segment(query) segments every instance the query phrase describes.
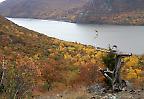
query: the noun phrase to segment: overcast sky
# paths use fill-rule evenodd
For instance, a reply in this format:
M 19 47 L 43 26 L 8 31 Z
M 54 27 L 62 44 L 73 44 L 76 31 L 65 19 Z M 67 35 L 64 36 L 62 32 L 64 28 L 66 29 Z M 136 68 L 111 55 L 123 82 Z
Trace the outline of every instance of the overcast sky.
M 4 1 L 6 0 L 0 0 L 0 2 Z

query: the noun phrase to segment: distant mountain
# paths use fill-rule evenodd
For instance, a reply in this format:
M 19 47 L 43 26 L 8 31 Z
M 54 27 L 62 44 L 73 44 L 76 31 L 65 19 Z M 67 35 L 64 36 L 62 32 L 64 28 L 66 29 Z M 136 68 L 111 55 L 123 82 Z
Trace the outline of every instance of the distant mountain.
M 144 0 L 6 0 L 6 1 L 0 4 L 0 14 L 4 16 L 11 17 L 18 17 L 35 18 L 48 19 L 61 20 L 73 22 L 86 23 L 95 23 L 106 24 L 126 24 L 143 25 L 144 23 Z
M 65 20 L 69 17 L 73 17 L 74 13 L 77 13 L 77 9 L 78 9 L 82 6 L 88 1 L 86 0 L 6 0 L 6 1 L 0 4 L 0 14 L 4 16 L 11 17 L 22 17 L 35 18 L 48 19 L 52 19 Z M 68 18 L 71 19 L 73 18 Z
M 79 16 L 78 21 L 81 22 L 95 23 L 108 24 L 128 24 L 139 25 L 143 25 L 144 23 L 144 0 L 91 0 L 82 8 L 84 9 Z

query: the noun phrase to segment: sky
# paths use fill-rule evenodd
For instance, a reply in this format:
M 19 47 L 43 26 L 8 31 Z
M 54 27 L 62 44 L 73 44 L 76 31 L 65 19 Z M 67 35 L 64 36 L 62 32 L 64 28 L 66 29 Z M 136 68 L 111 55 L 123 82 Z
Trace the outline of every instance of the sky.
M 0 0 L 0 2 L 4 1 L 6 0 Z

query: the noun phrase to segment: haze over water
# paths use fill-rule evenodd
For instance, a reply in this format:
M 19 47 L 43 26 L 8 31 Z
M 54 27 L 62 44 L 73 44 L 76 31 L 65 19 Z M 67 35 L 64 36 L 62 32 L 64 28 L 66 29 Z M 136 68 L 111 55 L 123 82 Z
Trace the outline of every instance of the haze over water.
M 46 20 L 35 19 L 17 18 L 7 18 L 10 20 L 19 25 L 35 31 L 45 34 L 45 35 L 53 37 L 67 41 L 78 42 L 83 44 L 92 45 L 96 47 L 98 47 L 107 48 L 109 44 L 112 45 L 117 45 L 119 50 L 122 51 L 127 52 L 131 52 L 135 54 L 144 54 L 144 26 L 126 26 L 110 25 L 106 25 L 88 24 L 78 24 L 65 22 Z M 98 33 L 95 32 L 97 31 Z

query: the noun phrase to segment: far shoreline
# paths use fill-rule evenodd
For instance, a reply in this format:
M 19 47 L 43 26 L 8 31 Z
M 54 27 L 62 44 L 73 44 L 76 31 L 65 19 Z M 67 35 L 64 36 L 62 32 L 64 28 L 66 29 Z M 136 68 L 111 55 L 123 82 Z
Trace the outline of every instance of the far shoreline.
M 42 18 L 28 17 L 13 17 L 7 16 L 4 18 L 13 18 L 26 19 L 30 19 L 43 20 L 45 21 L 46 20 L 54 21 L 65 22 L 79 24 L 91 24 L 104 25 L 110 25 L 114 26 L 112 25 L 123 26 L 144 26 L 144 24 L 140 25 L 136 24 L 122 24 L 118 23 L 120 24 L 108 23 L 110 24 L 106 23 L 102 23 L 92 22 L 80 22 L 69 20 L 55 19 L 53 19 L 49 18 L 51 19 L 46 18 Z

